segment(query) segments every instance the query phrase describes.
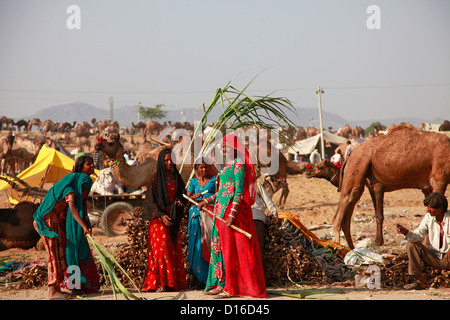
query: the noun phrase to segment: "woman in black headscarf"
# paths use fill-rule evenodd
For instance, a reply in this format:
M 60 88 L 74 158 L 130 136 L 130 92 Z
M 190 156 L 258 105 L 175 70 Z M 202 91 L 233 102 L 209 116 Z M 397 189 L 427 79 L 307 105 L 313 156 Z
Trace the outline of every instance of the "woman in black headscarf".
M 185 185 L 171 157 L 171 149 L 163 149 L 158 156 L 157 167 L 157 171 L 151 178 L 148 185 L 146 198 L 149 210 L 148 211 L 150 222 L 148 238 L 148 263 L 142 291 L 176 291 L 186 289 L 186 278 L 183 259 L 180 229 L 180 223 L 183 216 L 183 208 L 185 201 L 183 196 Z

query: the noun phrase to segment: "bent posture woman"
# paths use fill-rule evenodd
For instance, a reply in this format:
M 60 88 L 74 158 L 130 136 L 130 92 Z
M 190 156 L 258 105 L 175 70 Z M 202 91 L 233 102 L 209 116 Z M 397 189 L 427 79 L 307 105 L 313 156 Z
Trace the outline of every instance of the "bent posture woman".
M 77 159 L 72 173 L 66 176 L 55 184 L 47 193 L 43 201 L 34 214 L 34 226 L 40 234 L 46 248 L 48 256 L 48 299 L 62 299 L 66 297 L 62 292 L 61 287 L 79 293 L 79 289 L 86 293 L 97 292 L 100 288 L 98 273 L 85 234 L 92 232 L 86 208 L 86 199 L 92 184 L 90 176 L 94 171 L 93 159 L 84 155 Z M 75 272 L 73 275 L 67 273 L 68 266 Z M 76 273 L 75 266 L 79 268 L 80 273 Z M 82 287 L 77 288 L 78 280 Z

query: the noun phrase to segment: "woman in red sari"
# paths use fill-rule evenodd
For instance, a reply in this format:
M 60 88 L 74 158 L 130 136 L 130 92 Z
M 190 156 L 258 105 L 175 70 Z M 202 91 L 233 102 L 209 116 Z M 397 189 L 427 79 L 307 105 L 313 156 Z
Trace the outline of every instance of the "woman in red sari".
M 219 174 L 219 183 L 218 192 L 199 203 L 199 209 L 214 202 L 214 213 L 226 222 L 221 221 L 215 218 L 211 236 L 212 240 L 211 247 L 211 257 L 206 288 L 206 294 L 216 295 L 217 298 L 224 298 L 234 296 L 248 296 L 258 298 L 263 298 L 267 296 L 260 250 L 252 214 L 251 206 L 254 202 L 256 194 L 256 174 L 253 163 L 248 152 L 234 134 L 228 134 L 223 139 L 223 152 L 226 157 L 226 164 Z M 252 235 L 250 239 L 246 236 L 232 229 L 230 225 L 234 225 L 246 231 Z
M 177 291 L 186 289 L 186 275 L 184 267 L 180 230 L 180 224 L 183 214 L 183 207 L 185 202 L 183 195 L 185 185 L 171 158 L 171 149 L 164 149 L 159 153 L 157 164 L 157 171 L 151 178 L 148 185 L 146 198 L 148 202 L 150 219 L 150 223 L 148 237 L 148 262 L 142 291 Z

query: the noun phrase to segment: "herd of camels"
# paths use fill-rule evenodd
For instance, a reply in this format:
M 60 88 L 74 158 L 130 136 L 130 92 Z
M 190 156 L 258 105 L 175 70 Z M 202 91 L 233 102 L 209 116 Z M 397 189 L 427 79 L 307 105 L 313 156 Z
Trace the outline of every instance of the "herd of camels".
M 352 129 L 348 125 L 339 129 L 336 134 L 347 138 L 368 137 L 366 141 L 358 145 L 344 163 L 341 171 L 328 160 L 324 160 L 316 166 L 311 166 L 304 162 L 289 161 L 282 152 L 277 152 L 270 143 L 257 147 L 266 148 L 265 153 L 276 152 L 278 156 L 278 171 L 263 178 L 264 186 L 271 196 L 281 188 L 282 194 L 277 205 L 283 206 L 289 193 L 287 176 L 306 173 L 307 177 L 326 178 L 340 190 L 340 198 L 337 210 L 333 220 L 335 240 L 340 243 L 340 231 L 342 230 L 349 248 L 354 248 L 350 230 L 351 217 L 355 206 L 367 186 L 375 208 L 377 226 L 376 241 L 378 245 L 383 245 L 383 203 L 384 193 L 407 188 L 421 189 L 425 196 L 431 192 L 445 192 L 450 179 L 450 139 L 446 134 L 422 130 L 409 124 L 392 125 L 386 129 L 387 134 L 377 135 L 377 129 L 372 136 L 366 135 L 363 129 L 358 127 Z M 11 159 L 24 163 L 31 163 L 44 143 L 53 148 L 63 147 L 63 143 L 55 144 L 51 134 L 65 135 L 64 142 L 74 138 L 73 144 L 81 147 L 81 139 L 93 141 L 92 145 L 85 145 L 85 153 L 94 152 L 95 144 L 103 153 L 105 157 L 119 159 L 127 149 L 137 148 L 138 143 L 133 141 L 133 134 L 144 138 L 135 151 L 137 160 L 140 152 L 140 157 L 137 165 L 130 165 L 120 160 L 112 170 L 113 177 L 122 184 L 131 187 L 147 186 L 149 177 L 156 169 L 156 160 L 160 150 L 167 145 L 155 147 L 145 139 L 147 134 L 154 135 L 160 133 L 165 126 L 154 121 L 134 124 L 126 131 L 131 137 L 130 141 L 123 138 L 123 128 L 109 121 L 91 121 L 92 126 L 86 122 L 78 125 L 69 123 L 48 125 L 49 121 L 39 122 L 28 121 L 26 129 L 21 131 L 18 123 L 10 122 L 8 127 L 2 116 L 1 121 L 2 134 L 0 138 L 0 158 Z M 314 134 L 311 129 L 308 133 L 301 128 L 283 128 L 284 132 L 293 142 Z M 181 170 L 182 178 L 187 181 L 192 173 L 192 165 L 186 163 Z M 26 136 L 34 126 L 44 135 L 34 139 Z M 441 125 L 442 131 L 450 131 L 450 122 L 446 121 Z M 188 123 L 179 123 L 176 127 L 192 130 Z M 5 160 L 1 172 L 8 170 Z M 11 132 L 15 124 L 18 131 Z M 170 146 L 175 149 L 177 142 Z M 263 165 L 258 161 L 259 167 Z

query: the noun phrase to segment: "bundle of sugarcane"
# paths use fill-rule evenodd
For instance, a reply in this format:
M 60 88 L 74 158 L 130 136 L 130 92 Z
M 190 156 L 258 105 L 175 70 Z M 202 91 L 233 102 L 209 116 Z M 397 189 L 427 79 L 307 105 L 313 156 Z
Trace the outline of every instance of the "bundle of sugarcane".
M 326 282 L 330 283 L 332 282 L 348 280 L 352 276 L 352 272 L 344 263 L 342 258 L 338 252 L 328 247 L 320 247 L 305 238 L 300 231 L 286 219 L 281 225 L 275 222 L 274 218 L 269 216 L 266 224 L 265 233 L 265 242 L 263 264 L 265 272 L 266 282 L 269 285 L 284 285 L 290 282 L 301 283 L 309 283 L 318 284 Z
M 18 271 L 9 273 L 5 277 L 5 281 L 8 285 L 8 289 L 28 289 L 41 287 L 47 284 L 47 280 L 48 272 L 46 265 L 40 265 L 37 264 L 24 267 Z
M 406 284 L 413 282 L 414 278 L 408 274 L 408 257 L 406 253 L 401 254 L 392 254 L 388 257 L 384 257 L 384 264 L 379 264 L 381 275 L 381 282 L 384 288 L 389 288 L 402 287 Z M 428 286 L 434 288 L 450 288 L 450 271 L 437 269 L 427 266 L 423 270 L 426 280 Z
M 127 232 L 128 244 L 122 247 L 120 251 L 115 254 L 115 257 L 135 284 L 142 284 L 144 280 L 147 263 L 148 231 L 149 222 L 144 220 L 142 216 L 143 211 L 141 207 L 136 207 L 133 213 L 135 219 L 128 225 Z M 126 287 L 131 285 L 130 279 L 122 274 L 119 274 L 119 278 Z
M 291 282 L 299 283 L 304 282 L 310 282 L 315 283 L 323 281 L 323 273 L 319 264 L 315 262 L 313 256 L 307 253 L 302 246 L 293 244 L 285 229 L 275 222 L 272 217 L 268 217 L 265 230 L 265 240 L 263 264 L 265 273 L 266 285 L 273 286 L 285 285 Z
M 94 249 L 97 254 L 98 259 L 103 271 L 104 279 L 106 280 L 106 284 L 110 284 L 113 291 L 114 298 L 117 299 L 116 291 L 120 292 L 127 300 L 132 299 L 139 300 L 143 300 L 144 298 L 139 297 L 130 292 L 122 283 L 118 277 L 115 269 L 119 269 L 128 279 L 137 291 L 139 292 L 139 289 L 111 253 L 110 253 L 93 239 L 91 235 L 87 234 L 87 237 L 90 241 Z

